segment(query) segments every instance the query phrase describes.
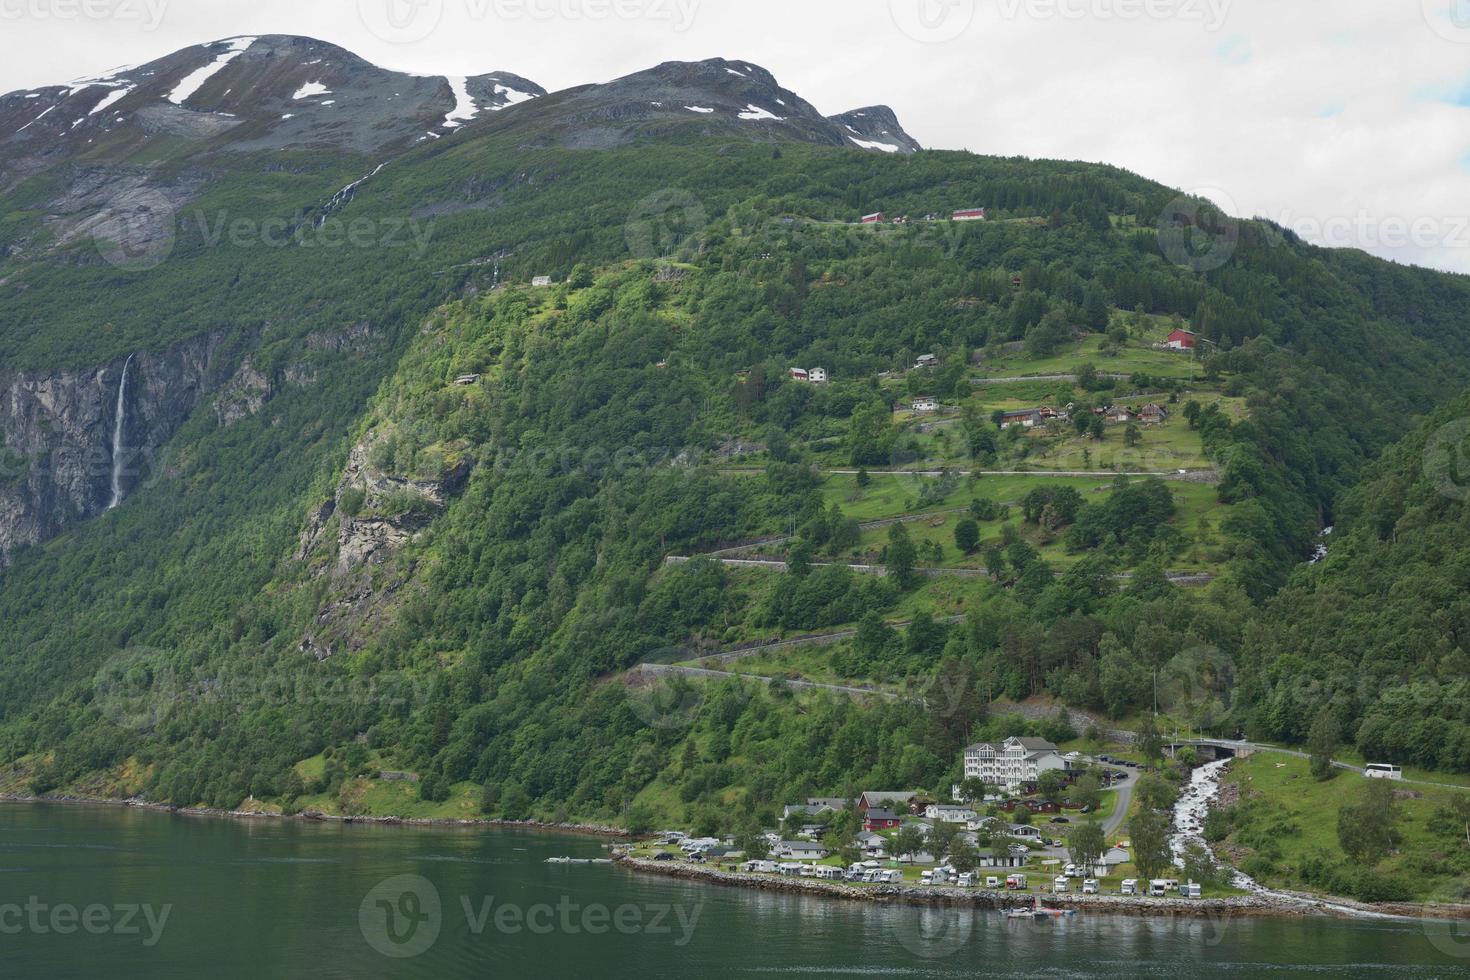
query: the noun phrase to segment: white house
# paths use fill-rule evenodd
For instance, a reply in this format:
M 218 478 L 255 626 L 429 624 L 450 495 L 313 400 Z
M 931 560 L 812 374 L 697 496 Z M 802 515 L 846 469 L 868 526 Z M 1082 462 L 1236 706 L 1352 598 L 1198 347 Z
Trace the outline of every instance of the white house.
M 937 399 L 931 396 L 918 396 L 913 401 L 911 407 L 913 411 L 927 413 L 938 411 L 938 403 Z
M 820 860 L 828 856 L 829 851 L 818 842 L 784 840 L 777 846 L 776 857 L 798 860 Z
M 977 743 L 966 748 L 964 755 L 965 778 L 979 779 L 990 785 L 1000 786 L 1013 793 L 1035 784 L 1041 773 L 1050 770 L 1069 770 L 1070 764 L 1053 743 L 1041 738 L 1012 737 L 1001 743 Z
M 881 835 L 867 831 L 861 831 L 855 837 L 855 841 L 862 850 L 866 858 L 879 859 L 887 857 L 888 840 Z
M 827 382 L 828 378 L 828 373 L 825 368 L 817 367 L 809 370 L 809 381 L 813 384 L 823 384 Z
M 927 819 L 941 822 L 970 824 L 978 819 L 977 811 L 967 807 L 952 805 L 931 804 L 925 810 L 924 815 Z
M 553 284 L 551 276 L 535 276 L 532 281 L 532 285 L 535 287 L 548 287 Z

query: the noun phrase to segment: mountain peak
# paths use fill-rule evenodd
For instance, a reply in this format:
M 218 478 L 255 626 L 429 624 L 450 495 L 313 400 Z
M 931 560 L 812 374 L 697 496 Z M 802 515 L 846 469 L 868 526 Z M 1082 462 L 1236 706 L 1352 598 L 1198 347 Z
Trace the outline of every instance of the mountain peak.
M 913 152 L 921 147 L 904 132 L 892 110 L 884 106 L 864 111 L 874 118 L 827 117 L 792 90 L 782 87 L 770 70 L 749 61 L 717 58 L 694 62 L 672 61 L 598 85 L 589 85 L 554 94 L 541 108 L 537 125 L 542 129 L 538 140 L 550 139 L 563 145 L 586 148 L 622 145 L 643 136 L 664 136 L 687 129 L 703 135 L 739 135 L 749 139 L 771 141 L 788 140 L 887 152 Z
M 231 37 L 188 47 L 143 65 L 113 70 L 106 75 L 0 96 L 0 155 L 52 156 L 78 145 L 92 151 L 112 145 L 123 155 L 157 133 L 194 138 L 217 148 L 255 151 L 320 146 L 368 154 L 444 135 L 483 114 L 547 94 L 538 84 L 505 71 L 476 76 L 425 76 L 385 70 L 332 43 L 293 34 Z
M 848 139 L 860 147 L 885 152 L 908 153 L 916 152 L 923 147 L 904 131 L 894 111 L 886 105 L 876 105 L 853 110 L 829 118 L 833 123 L 842 127 Z

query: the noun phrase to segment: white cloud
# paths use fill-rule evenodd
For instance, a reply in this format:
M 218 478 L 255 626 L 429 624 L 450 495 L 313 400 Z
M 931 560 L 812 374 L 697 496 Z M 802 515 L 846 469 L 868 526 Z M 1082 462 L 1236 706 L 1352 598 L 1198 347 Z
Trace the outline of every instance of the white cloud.
M 416 43 L 392 44 L 371 34 L 358 17 L 356 0 L 301 4 L 294 0 L 172 0 L 156 31 L 103 21 L 26 19 L 7 24 L 0 90 L 29 89 L 123 61 L 137 64 L 192 43 L 254 31 L 294 32 L 328 39 L 386 67 L 438 75 L 514 70 L 552 89 L 613 78 L 664 61 L 724 57 L 769 68 L 782 83 L 830 114 L 879 101 L 893 106 L 907 129 L 925 145 L 999 154 L 1106 161 L 1183 189 L 1218 187 L 1244 210 L 1304 229 L 1353 228 L 1329 240 L 1360 245 L 1384 257 L 1470 272 L 1470 241 L 1455 228 L 1470 212 L 1470 109 L 1445 100 L 1470 88 L 1470 42 L 1447 20 L 1432 23 L 1417 0 L 958 0 L 871 0 L 865 3 L 749 0 L 675 0 L 607 5 L 635 16 L 564 16 L 551 1 L 445 0 L 438 26 Z M 961 18 L 917 41 L 919 19 L 893 16 L 889 7 L 922 3 Z M 1437 233 L 1389 235 L 1399 225 L 1439 228 Z M 550 17 L 497 14 L 497 10 L 552 11 Z

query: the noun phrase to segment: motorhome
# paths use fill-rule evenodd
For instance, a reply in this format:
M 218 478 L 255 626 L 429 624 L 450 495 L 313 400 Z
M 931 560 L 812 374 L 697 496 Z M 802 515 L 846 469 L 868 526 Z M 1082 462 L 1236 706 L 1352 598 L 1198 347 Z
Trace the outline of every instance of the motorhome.
M 1197 883 L 1189 882 L 1180 887 L 1180 893 L 1182 897 L 1189 899 L 1198 899 L 1202 898 L 1202 887 Z
M 1024 890 L 1028 888 L 1027 876 L 1024 874 L 1014 874 L 1007 877 L 1005 881 L 1005 888 L 1008 890 Z
M 1163 880 L 1151 880 L 1149 887 L 1149 897 L 1166 897 L 1168 890 L 1168 883 Z
M 996 889 L 1000 888 L 1002 883 L 1000 878 L 997 876 L 987 876 L 985 879 L 985 887 L 988 889 Z
M 1089 878 L 1084 880 L 1082 891 L 1083 895 L 1095 895 L 1099 893 L 1099 883 L 1097 879 Z
M 1120 893 L 1126 896 L 1136 896 L 1138 893 L 1138 879 L 1127 879 L 1122 882 Z
M 1053 888 L 1054 893 L 1064 893 L 1068 892 L 1070 879 L 1066 876 L 1058 876 L 1054 879 Z

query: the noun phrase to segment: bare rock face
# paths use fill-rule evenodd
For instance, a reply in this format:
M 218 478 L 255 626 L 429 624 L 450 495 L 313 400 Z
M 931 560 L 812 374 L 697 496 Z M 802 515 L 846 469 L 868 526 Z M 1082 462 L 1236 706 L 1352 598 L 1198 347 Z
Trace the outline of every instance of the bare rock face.
M 207 393 L 220 384 L 227 372 L 218 337 L 204 336 L 161 352 L 140 352 L 133 356 L 124 400 L 121 451 L 114 455 L 118 397 L 125 359 L 99 367 L 51 373 L 0 371 L 0 568 L 16 548 L 43 542 L 75 523 L 98 515 L 110 504 L 115 463 L 125 496 L 158 471 L 162 447 Z
M 468 461 L 450 467 L 436 479 L 413 479 L 389 473 L 374 463 L 374 449 L 386 436 L 376 429 L 354 446 L 333 496 L 312 509 L 301 535 L 295 559 L 310 564 L 313 576 L 329 576 L 336 597 L 317 613 L 315 628 L 300 644 L 300 649 L 323 659 L 344 648 L 358 650 L 375 623 L 388 621 L 397 596 L 413 571 L 394 560 L 404 546 L 419 539 L 467 481 L 471 467 Z

